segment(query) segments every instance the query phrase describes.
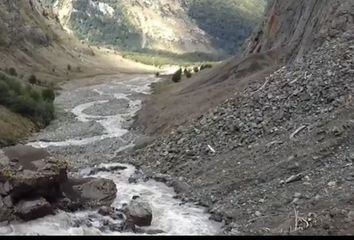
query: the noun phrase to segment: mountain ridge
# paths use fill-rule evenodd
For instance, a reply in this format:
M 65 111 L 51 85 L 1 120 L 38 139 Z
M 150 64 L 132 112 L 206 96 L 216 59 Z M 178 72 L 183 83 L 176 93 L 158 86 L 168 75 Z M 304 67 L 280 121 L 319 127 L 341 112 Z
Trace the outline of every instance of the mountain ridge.
M 179 54 L 191 52 L 199 52 L 213 54 L 237 54 L 243 42 L 251 33 L 261 18 L 265 4 L 265 0 L 252 0 L 247 2 L 250 4 L 239 4 L 243 1 L 233 0 L 208 2 L 197 0 L 160 0 L 156 1 L 116 0 L 85 1 L 81 0 L 65 0 L 54 5 L 59 14 L 64 26 L 74 32 L 82 39 L 97 44 L 106 44 L 124 50 L 140 50 L 147 49 L 167 51 Z M 213 31 L 216 27 L 221 29 Z

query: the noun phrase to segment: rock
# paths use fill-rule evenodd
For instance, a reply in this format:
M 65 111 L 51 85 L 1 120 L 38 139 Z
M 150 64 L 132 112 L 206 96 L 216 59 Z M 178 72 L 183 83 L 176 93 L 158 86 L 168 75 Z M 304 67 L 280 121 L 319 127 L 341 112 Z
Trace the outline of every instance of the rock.
M 0 195 L 0 222 L 6 221 L 11 219 L 12 215 L 12 211 L 7 207 L 3 201 L 2 197 Z
M 108 226 L 110 231 L 115 232 L 119 232 L 123 231 L 124 225 L 124 223 L 118 224 L 114 223 L 110 223 Z
M 190 189 L 189 185 L 181 181 L 175 180 L 173 181 L 172 181 L 171 185 L 174 189 L 176 193 L 185 193 L 189 191 Z
M 142 180 L 145 181 L 148 179 L 146 178 L 141 170 L 136 170 L 133 175 L 129 177 L 128 182 L 131 184 L 135 183 L 133 184 L 135 184 Z
M 300 199 L 302 196 L 302 194 L 300 193 L 295 193 L 294 196 L 294 198 L 296 198 Z
M 81 209 L 83 209 L 83 207 L 80 201 L 73 201 L 68 198 L 63 198 L 59 200 L 56 205 L 56 208 L 58 208 L 64 211 L 69 212 L 73 212 L 77 211 Z
M 1 195 L 4 196 L 8 194 L 6 193 L 4 188 L 4 184 L 0 182 L 0 197 Z
M 4 185 L 3 187 L 4 187 L 5 194 L 11 193 L 9 192 L 12 191 L 13 188 L 11 184 L 7 181 Z
M 334 181 L 332 181 L 327 184 L 329 187 L 335 187 L 336 186 L 336 182 Z
M 104 179 L 87 178 L 83 179 L 78 179 L 70 178 L 62 187 L 62 188 L 66 196 L 72 201 L 76 202 L 80 202 L 84 208 L 94 208 L 104 206 L 110 206 L 116 198 L 117 189 L 115 184 L 112 180 Z
M 120 170 L 124 170 L 128 168 L 125 166 L 119 165 L 115 165 L 117 166 L 111 166 L 99 167 L 92 169 L 89 173 L 89 175 L 94 175 L 98 173 L 99 172 L 112 172 Z
M 11 185 L 8 181 L 4 183 L 0 183 L 0 195 L 4 196 L 8 195 L 13 188 L 12 187 Z
M 14 201 L 17 201 L 25 198 L 42 197 L 49 199 L 56 199 L 61 195 L 60 186 L 67 178 L 67 163 L 64 161 L 55 161 L 51 159 L 48 152 L 42 149 L 36 149 L 28 146 L 19 145 L 3 149 L 4 155 L 10 159 L 18 159 L 18 161 L 14 163 L 16 165 L 6 165 L 0 169 L 0 179 L 3 179 L 5 183 L 2 188 L 3 193 L 7 193 L 11 192 L 11 196 Z M 22 167 L 23 171 L 17 170 Z
M 143 226 L 150 226 L 152 221 L 152 210 L 150 204 L 138 198 L 139 199 L 136 199 L 132 200 L 125 210 L 125 213 L 127 217 L 127 219 L 131 220 L 131 222 L 138 226 L 142 227 Z
M 289 178 L 285 180 L 285 183 L 290 183 L 294 182 L 299 181 L 303 178 L 303 175 L 301 174 L 296 174 L 298 175 L 293 175 L 289 177 Z
M 26 221 L 27 221 L 47 216 L 48 215 L 54 214 L 54 211 L 52 207 L 44 198 L 40 198 L 40 199 L 30 201 L 22 200 L 18 203 L 16 205 L 16 209 L 15 211 L 17 216 Z
M 113 210 L 112 208 L 105 206 L 101 207 L 98 211 L 98 215 L 99 214 L 103 216 L 108 216 L 112 214 Z
M 13 211 L 7 208 L 3 207 L 1 207 L 0 210 L 0 222 L 10 221 L 14 219 Z
M 13 206 L 13 202 L 10 196 L 6 196 L 6 197 L 2 199 L 4 200 L 2 200 L 4 204 L 7 208 L 12 208 Z
M 212 214 L 209 219 L 216 222 L 222 222 L 223 218 L 222 214 L 216 213 L 214 214 Z

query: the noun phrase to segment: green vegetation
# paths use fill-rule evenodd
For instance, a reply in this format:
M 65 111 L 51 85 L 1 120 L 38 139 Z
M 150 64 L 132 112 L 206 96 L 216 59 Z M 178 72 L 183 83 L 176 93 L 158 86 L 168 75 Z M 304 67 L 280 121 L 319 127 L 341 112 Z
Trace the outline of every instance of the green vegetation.
M 191 78 L 192 77 L 192 73 L 187 69 L 184 70 L 184 74 L 187 78 Z
M 35 88 L 34 86 L 22 84 L 21 81 L 14 77 L 8 75 L 0 71 L 0 105 L 7 107 L 12 110 L 12 111 L 28 117 L 37 123 L 41 125 L 45 125 L 49 124 L 54 117 L 54 107 L 53 103 L 55 96 L 53 89 L 45 89 Z
M 29 78 L 28 80 L 30 84 L 34 85 L 38 83 L 38 81 L 35 75 L 33 73 Z
M 211 68 L 214 67 L 210 64 L 202 64 L 200 68 L 201 71 L 205 69 Z
M 181 68 L 175 72 L 172 77 L 172 81 L 176 83 L 179 82 L 180 82 L 182 75 L 182 70 Z
M 244 42 L 251 34 L 260 22 L 262 20 L 267 1 L 265 0 L 188 0 L 190 6 L 189 9 L 189 15 L 194 19 L 195 19 L 200 28 L 207 32 L 207 33 L 214 38 L 214 45 L 219 48 L 224 50 L 229 54 L 233 54 L 239 52 Z
M 123 57 L 134 61 L 143 63 L 149 65 L 157 66 L 168 65 L 172 65 L 187 66 L 197 64 L 201 64 L 206 61 L 214 63 L 223 59 L 217 56 L 204 53 L 195 53 L 175 54 L 170 52 L 162 51 L 149 50 L 145 49 L 146 50 L 142 50 L 135 52 L 127 52 L 123 53 Z
M 17 76 L 18 75 L 16 69 L 12 67 L 7 69 L 6 68 L 6 73 L 7 73 L 12 76 Z

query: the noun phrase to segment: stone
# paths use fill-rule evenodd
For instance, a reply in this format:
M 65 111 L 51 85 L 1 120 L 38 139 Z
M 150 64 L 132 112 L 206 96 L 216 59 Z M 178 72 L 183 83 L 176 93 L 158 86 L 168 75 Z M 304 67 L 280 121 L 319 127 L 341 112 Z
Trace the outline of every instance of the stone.
M 132 200 L 125 210 L 125 213 L 128 219 L 133 223 L 138 226 L 142 227 L 143 226 L 150 226 L 152 221 L 152 209 L 149 203 L 146 202 L 139 198 L 138 199 Z
M 182 181 L 181 181 L 176 180 L 172 181 L 171 185 L 174 189 L 176 193 L 185 193 L 189 191 L 190 189 L 189 185 Z
M 293 175 L 289 177 L 289 178 L 285 180 L 285 183 L 290 183 L 294 182 L 299 181 L 302 179 L 303 175 L 301 174 L 296 174 L 298 175 Z
M 0 197 L 1 195 L 4 196 L 8 193 L 6 193 L 4 188 L 4 184 L 0 182 Z
M 212 214 L 209 219 L 216 222 L 222 222 L 223 218 L 221 214 Z
M 72 201 L 76 202 L 80 202 L 84 208 L 95 208 L 105 206 L 111 206 L 116 197 L 117 189 L 115 184 L 112 180 L 104 179 L 89 178 L 81 179 L 77 179 L 71 178 L 61 187 L 66 196 Z
M 111 214 L 113 209 L 109 207 L 105 206 L 101 207 L 98 211 L 98 215 L 99 214 L 103 216 L 109 216 Z
M 9 196 L 5 196 L 7 197 L 3 198 L 3 202 L 6 207 L 8 208 L 12 208 L 13 207 L 13 203 L 11 197 Z
M 41 149 L 36 149 L 29 146 L 17 145 L 18 146 L 9 147 L 2 150 L 5 156 L 10 159 L 18 159 L 14 166 L 8 164 L 0 169 L 0 179 L 3 179 L 5 183 L 3 185 L 1 191 L 6 194 L 9 193 L 14 201 L 17 201 L 26 198 L 27 199 L 40 196 L 49 199 L 56 199 L 61 195 L 60 190 L 60 185 L 67 180 L 67 163 L 64 161 L 54 161 L 50 157 L 49 153 L 45 150 Z M 43 166 L 47 166 L 48 170 L 43 170 Z M 49 164 L 49 160 L 52 160 L 53 162 Z M 18 171 L 22 167 L 23 171 Z
M 54 214 L 54 211 L 52 207 L 44 198 L 34 200 L 30 201 L 22 200 L 18 203 L 17 202 L 15 211 L 17 216 L 26 221 L 33 220 L 35 219 L 44 217 L 48 215 Z
M 336 182 L 334 181 L 332 181 L 327 184 L 329 187 L 335 187 L 336 186 Z
M 302 194 L 300 193 L 295 193 L 294 196 L 294 198 L 296 198 L 300 199 L 302 196 Z
M 4 185 L 3 187 L 4 187 L 5 194 L 11 193 L 9 192 L 12 191 L 13 188 L 11 184 L 7 181 Z
M 259 211 L 256 211 L 255 214 L 256 217 L 261 217 L 262 215 L 263 214 Z

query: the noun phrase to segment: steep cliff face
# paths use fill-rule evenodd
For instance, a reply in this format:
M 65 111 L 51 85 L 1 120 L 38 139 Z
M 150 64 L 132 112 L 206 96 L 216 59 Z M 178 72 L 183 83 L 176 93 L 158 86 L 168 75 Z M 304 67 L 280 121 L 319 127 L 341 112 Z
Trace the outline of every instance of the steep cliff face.
M 278 0 L 272 0 L 269 4 L 265 20 L 257 33 L 253 37 L 246 50 L 246 54 L 265 52 L 271 50 L 277 49 L 280 55 L 288 59 L 298 58 L 320 46 L 326 38 L 334 38 L 349 29 L 353 29 L 354 21 L 354 1 L 350 0 L 309 0 L 305 1 L 293 0 L 284 1 Z

